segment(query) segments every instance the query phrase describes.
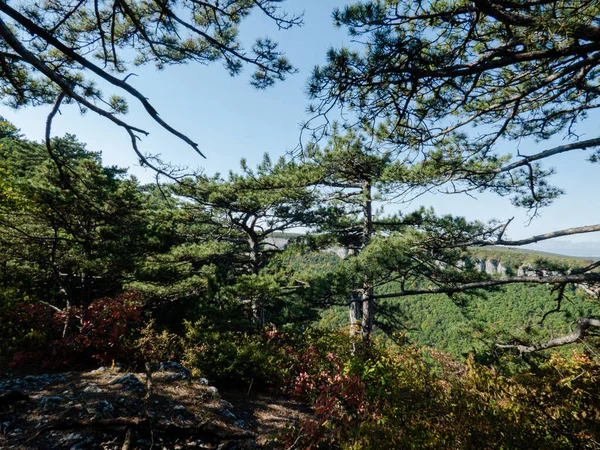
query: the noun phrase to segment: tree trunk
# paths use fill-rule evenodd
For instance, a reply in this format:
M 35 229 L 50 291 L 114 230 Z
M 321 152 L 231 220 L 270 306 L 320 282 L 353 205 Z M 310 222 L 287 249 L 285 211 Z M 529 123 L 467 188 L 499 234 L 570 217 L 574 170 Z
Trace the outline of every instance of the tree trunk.
M 260 266 L 259 243 L 256 235 L 250 235 L 248 240 L 250 248 L 251 271 L 253 275 L 258 275 L 260 271 Z M 261 329 L 265 327 L 265 323 L 264 306 L 261 299 L 254 297 L 251 299 L 252 309 L 254 317 L 258 324 Z
M 362 313 L 362 299 L 359 292 L 354 289 L 350 294 L 348 301 L 349 309 L 349 319 L 350 323 L 349 332 L 352 337 L 356 336 L 359 332 L 361 327 Z M 348 256 L 353 257 L 357 256 L 360 250 L 359 248 L 350 248 Z
M 359 331 L 361 327 L 360 325 L 362 317 L 362 298 L 360 297 L 358 292 L 354 291 L 351 295 L 349 301 L 350 330 L 350 335 L 355 336 Z
M 362 340 L 365 344 L 370 345 L 372 340 L 373 325 L 374 313 L 373 294 L 373 290 L 371 287 L 367 287 L 364 292 L 362 296 L 362 311 L 361 334 Z
M 362 289 L 362 311 L 361 334 L 363 343 L 369 345 L 371 341 L 373 329 L 374 310 L 373 299 L 373 290 L 371 281 L 369 277 L 365 276 Z M 362 186 L 363 225 L 362 236 L 362 246 L 363 250 L 369 244 L 373 232 L 372 209 L 372 189 L 371 180 L 364 180 Z

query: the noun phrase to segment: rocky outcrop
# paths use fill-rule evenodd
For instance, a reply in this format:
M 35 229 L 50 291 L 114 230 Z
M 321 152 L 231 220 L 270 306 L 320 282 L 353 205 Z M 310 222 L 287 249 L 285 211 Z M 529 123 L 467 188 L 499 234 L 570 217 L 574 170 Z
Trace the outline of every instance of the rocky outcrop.
M 237 408 L 220 397 L 219 392 L 204 379 L 194 379 L 190 370 L 180 364 L 170 361 L 153 366 L 151 395 L 146 392 L 147 373 L 125 373 L 117 366 L 100 368 L 94 371 L 36 375 L 21 377 L 0 374 L 0 448 L 5 449 L 109 449 L 135 448 L 140 449 L 161 448 L 178 449 L 258 448 L 256 435 L 248 429 Z
M 266 247 L 273 247 L 277 249 L 282 250 L 287 246 L 291 238 L 287 236 L 272 236 L 265 240 Z M 322 250 L 325 252 L 334 254 L 340 258 L 343 259 L 347 257 L 349 253 L 349 249 L 339 246 L 333 246 Z

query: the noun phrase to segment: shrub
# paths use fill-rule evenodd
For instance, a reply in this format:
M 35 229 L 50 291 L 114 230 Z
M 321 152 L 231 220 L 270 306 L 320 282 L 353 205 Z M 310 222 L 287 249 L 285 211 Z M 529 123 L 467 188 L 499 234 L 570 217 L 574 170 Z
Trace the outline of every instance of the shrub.
M 94 301 L 86 308 L 72 308 L 68 311 L 59 311 L 44 303 L 22 304 L 17 307 L 12 321 L 15 325 L 15 331 L 20 338 L 15 344 L 11 367 L 40 367 L 46 369 L 84 368 L 99 364 L 108 364 L 115 360 L 129 360 L 134 350 L 133 341 L 142 321 L 141 308 L 142 303 L 140 297 L 133 293 L 126 293 L 113 298 L 104 298 Z
M 134 344 L 138 354 L 137 359 L 141 360 L 145 362 L 156 363 L 168 361 L 180 361 L 183 355 L 183 339 L 179 336 L 166 330 L 157 331 L 154 319 L 151 319 L 140 331 L 140 335 Z
M 472 357 L 465 366 L 433 351 L 407 347 L 384 348 L 375 346 L 368 351 L 360 353 L 349 359 L 336 361 L 336 372 L 322 372 L 316 376 L 304 374 L 299 385 L 316 397 L 313 417 L 302 422 L 299 433 L 289 433 L 288 445 L 294 443 L 300 448 L 393 449 L 543 448 L 548 449 L 599 448 L 600 424 L 599 367 L 589 356 L 575 355 L 567 359 L 556 356 L 541 370 L 512 377 L 501 377 L 494 369 L 476 364 Z
M 337 332 L 315 329 L 286 333 L 280 332 L 274 328 L 268 331 L 246 332 L 218 332 L 210 329 L 205 322 L 200 321 L 193 324 L 187 322 L 185 363 L 195 369 L 197 373 L 210 379 L 219 385 L 252 385 L 258 388 L 266 388 L 282 393 L 292 394 L 297 388 L 296 383 L 297 375 L 306 371 L 320 371 L 323 361 L 320 355 L 338 347 L 349 354 L 348 338 Z

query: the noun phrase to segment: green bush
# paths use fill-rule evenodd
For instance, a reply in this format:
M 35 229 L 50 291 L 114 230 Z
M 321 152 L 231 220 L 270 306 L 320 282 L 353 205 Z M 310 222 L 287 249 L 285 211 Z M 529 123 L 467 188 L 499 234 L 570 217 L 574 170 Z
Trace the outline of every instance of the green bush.
M 282 333 L 275 329 L 264 332 L 217 332 L 207 327 L 205 322 L 199 321 L 195 323 L 187 323 L 185 363 L 194 369 L 197 374 L 208 378 L 218 385 L 252 385 L 258 388 L 266 388 L 280 392 L 290 393 L 295 389 L 294 382 L 298 374 L 305 371 L 320 370 L 321 356 L 336 350 L 349 356 L 350 347 L 348 337 L 337 332 L 310 328 L 288 333 Z
M 188 324 L 186 361 L 200 374 L 221 385 L 266 388 L 302 399 L 313 405 L 314 414 L 279 441 L 287 447 L 322 449 L 498 449 L 540 448 L 549 449 L 600 448 L 600 366 L 590 355 L 574 353 L 567 357 L 556 354 L 533 369 L 510 375 L 476 362 L 472 355 L 463 364 L 435 350 L 410 346 L 397 346 L 381 341 L 366 349 L 342 332 L 317 328 L 287 333 L 272 330 L 256 334 L 212 331 L 203 323 Z
M 350 358 L 337 358 L 329 354 L 332 364 L 329 369 L 322 366 L 321 370 L 299 374 L 299 386 L 316 398 L 313 417 L 304 421 L 299 429 L 288 436 L 287 445 L 294 443 L 301 448 L 381 449 L 498 449 L 542 448 L 547 449 L 600 448 L 600 387 L 598 383 L 600 372 L 597 362 L 585 355 L 575 354 L 568 358 L 556 356 L 536 371 L 505 378 L 492 369 L 478 364 L 471 357 L 465 366 L 436 351 L 405 347 L 385 348 L 377 345 Z
M 182 338 L 178 335 L 165 330 L 158 331 L 156 324 L 154 319 L 150 319 L 146 325 L 140 331 L 139 338 L 135 341 L 134 345 L 138 353 L 137 359 L 146 362 L 154 364 L 167 361 L 179 361 L 182 359 L 184 346 Z

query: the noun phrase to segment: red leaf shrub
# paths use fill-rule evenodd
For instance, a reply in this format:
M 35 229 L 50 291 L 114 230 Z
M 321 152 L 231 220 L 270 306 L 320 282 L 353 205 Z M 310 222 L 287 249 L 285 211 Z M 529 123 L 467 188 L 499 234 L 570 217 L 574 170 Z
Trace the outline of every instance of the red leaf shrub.
M 40 303 L 20 305 L 15 312 L 13 321 L 20 335 L 20 341 L 17 341 L 11 367 L 36 366 L 48 369 L 82 368 L 99 364 L 107 364 L 115 360 L 129 360 L 134 349 L 134 334 L 139 330 L 142 320 L 141 310 L 142 302 L 140 296 L 134 293 L 125 293 L 113 298 L 103 298 L 95 301 L 85 308 L 74 307 L 67 311 L 58 311 L 50 306 Z

